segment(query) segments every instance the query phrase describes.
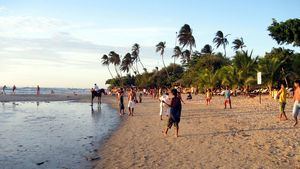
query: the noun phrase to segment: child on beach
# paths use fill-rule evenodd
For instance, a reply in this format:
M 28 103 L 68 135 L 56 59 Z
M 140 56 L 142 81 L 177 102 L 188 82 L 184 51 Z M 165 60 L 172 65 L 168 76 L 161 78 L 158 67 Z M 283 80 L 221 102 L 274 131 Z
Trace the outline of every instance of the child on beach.
M 171 108 L 170 110 L 170 114 L 167 126 L 163 132 L 166 137 L 168 132 L 168 131 L 174 124 L 175 130 L 175 137 L 178 137 L 179 128 L 179 124 L 181 115 L 181 108 L 182 110 L 181 100 L 178 96 L 177 90 L 176 89 L 172 89 L 171 92 L 173 96 L 172 101 L 171 99 L 171 104 L 169 104 L 165 102 L 162 103 L 164 103 Z
M 294 119 L 295 120 L 294 127 L 298 124 L 298 117 L 300 113 L 300 80 L 296 80 L 294 83 L 295 90 L 294 91 L 294 98 L 293 96 L 294 101 L 293 112 L 292 111 Z
M 168 93 L 163 93 L 163 95 L 159 98 L 160 104 L 160 120 L 164 120 L 162 118 L 163 115 L 167 115 L 168 117 L 169 111 L 169 106 L 168 108 L 164 102 L 169 103 L 169 98 Z
M 285 112 L 286 101 L 287 95 L 287 90 L 285 89 L 285 85 L 283 84 L 281 84 L 281 87 L 279 91 L 278 92 L 276 97 L 279 98 L 280 109 L 280 113 L 279 118 L 281 121 L 283 116 L 284 116 L 284 120 L 287 120 L 288 119 Z
M 122 88 L 118 91 L 117 100 L 118 98 L 119 108 L 119 114 L 120 116 L 125 114 L 124 99 L 124 95 L 123 88 Z
M 229 103 L 230 109 L 232 108 L 231 103 L 231 92 L 228 85 L 227 87 L 226 85 L 226 89 L 224 93 L 225 98 L 224 107 L 225 105 L 224 109 L 228 108 L 227 107 L 227 103 Z
M 206 92 L 206 105 L 209 105 L 211 101 L 212 97 L 212 94 L 211 89 L 207 89 Z

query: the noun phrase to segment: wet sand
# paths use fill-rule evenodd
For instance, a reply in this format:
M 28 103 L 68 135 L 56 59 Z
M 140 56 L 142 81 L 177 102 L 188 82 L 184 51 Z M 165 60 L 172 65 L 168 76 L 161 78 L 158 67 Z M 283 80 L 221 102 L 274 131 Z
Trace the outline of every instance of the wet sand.
M 286 110 L 289 120 L 280 122 L 277 118 L 278 112 L 278 103 L 268 96 L 262 96 L 262 104 L 259 104 L 259 97 L 249 98 L 241 96 L 232 98 L 233 108 L 224 110 L 223 103 L 223 97 L 214 97 L 210 106 L 205 105 L 203 96 L 197 96 L 194 101 L 188 102 L 184 105 L 180 125 L 179 138 L 174 138 L 174 130 L 171 129 L 167 137 L 163 136 L 162 131 L 166 124 L 166 118 L 161 122 L 159 118 L 159 102 L 150 98 L 144 98 L 144 103 L 137 105 L 134 117 L 123 116 L 123 121 L 118 130 L 112 134 L 112 135 L 101 148 L 99 154 L 101 159 L 95 163 L 96 169 L 105 168 L 214 168 L 277 168 L 294 169 L 300 168 L 300 126 L 292 127 L 293 122 L 291 119 L 292 100 L 289 98 Z M 116 108 L 115 98 L 111 97 L 105 97 L 104 101 L 111 104 Z

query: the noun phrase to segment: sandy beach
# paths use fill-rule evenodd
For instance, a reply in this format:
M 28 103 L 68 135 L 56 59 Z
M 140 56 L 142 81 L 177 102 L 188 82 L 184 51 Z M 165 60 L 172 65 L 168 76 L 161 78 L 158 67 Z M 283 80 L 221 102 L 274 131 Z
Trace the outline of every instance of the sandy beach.
M 143 103 L 137 105 L 135 116 L 133 117 L 123 116 L 123 122 L 119 128 L 106 142 L 99 153 L 101 160 L 95 164 L 97 169 L 104 168 L 281 168 L 294 169 L 300 167 L 300 137 L 299 126 L 292 128 L 291 114 L 292 102 L 291 98 L 288 102 L 286 111 L 289 119 L 288 121 L 280 121 L 277 119 L 278 111 L 278 103 L 268 96 L 262 96 L 262 104 L 259 104 L 259 97 L 249 98 L 241 96 L 232 98 L 233 105 L 233 109 L 223 109 L 223 97 L 214 97 L 211 105 L 205 106 L 203 97 L 196 96 L 193 101 L 187 102 L 183 107 L 182 117 L 180 125 L 179 138 L 174 138 L 172 129 L 166 138 L 161 132 L 165 125 L 165 120 L 160 122 L 158 114 L 159 110 L 158 101 L 150 98 L 145 98 Z M 111 97 L 105 97 L 104 100 L 116 107 L 115 99 Z
M 166 124 L 166 117 L 161 122 L 158 115 L 159 109 L 159 101 L 145 96 L 142 103 L 137 104 L 135 113 L 133 117 L 123 116 L 121 124 L 118 128 L 109 138 L 105 140 L 99 151 L 100 160 L 93 162 L 96 169 L 104 168 L 279 168 L 296 169 L 300 167 L 300 137 L 299 126 L 293 129 L 291 117 L 292 100 L 289 98 L 286 111 L 289 119 L 288 121 L 280 121 L 277 119 L 278 111 L 278 103 L 268 96 L 262 96 L 262 104 L 259 104 L 259 97 L 247 98 L 243 96 L 232 97 L 233 109 L 223 109 L 223 97 L 217 96 L 213 98 L 211 105 L 206 106 L 204 102 L 203 96 L 195 96 L 193 101 L 187 101 L 183 106 L 182 116 L 180 126 L 179 137 L 175 138 L 173 129 L 170 130 L 167 137 L 163 136 L 162 131 Z M 52 101 L 75 100 L 81 102 L 89 102 L 89 96 L 85 95 L 76 96 L 54 95 L 42 95 L 38 97 L 33 95 L 17 95 L 13 96 L 8 95 L 4 96 L 0 96 L 0 101 Z M 117 107 L 115 97 L 109 96 L 103 96 L 103 102 L 110 104 L 115 108 Z

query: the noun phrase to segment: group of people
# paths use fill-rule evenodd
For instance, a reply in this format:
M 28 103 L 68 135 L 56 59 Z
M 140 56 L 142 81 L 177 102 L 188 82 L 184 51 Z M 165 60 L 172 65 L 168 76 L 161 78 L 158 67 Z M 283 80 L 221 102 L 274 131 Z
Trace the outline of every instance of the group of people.
M 7 87 L 5 84 L 2 88 L 2 94 L 5 95 L 6 95 L 6 91 Z M 14 85 L 13 84 L 12 90 L 12 94 L 15 95 L 16 90 L 16 86 Z
M 142 103 L 142 94 L 141 92 L 137 98 L 137 91 L 132 87 L 131 87 L 128 92 L 128 112 L 129 110 L 128 116 L 133 116 L 134 114 L 134 110 L 136 103 Z M 125 115 L 125 111 L 124 100 L 125 92 L 123 88 L 119 88 L 117 92 L 117 97 L 119 109 L 119 112 L 120 116 L 121 116 Z
M 162 131 L 165 136 L 173 125 L 175 129 L 175 137 L 178 137 L 180 119 L 181 115 L 182 107 L 182 103 L 185 104 L 181 96 L 181 92 L 174 88 L 175 89 L 163 89 L 159 92 L 155 94 L 155 97 L 153 97 L 155 92 L 150 93 L 155 100 L 158 94 L 159 97 L 160 107 L 159 115 L 161 120 L 163 120 L 163 116 L 167 116 L 167 123 L 166 127 Z M 147 91 L 143 90 L 139 95 L 139 102 L 137 96 L 137 89 L 133 88 L 130 88 L 127 93 L 128 97 L 128 105 L 127 105 L 129 113 L 128 114 L 129 116 L 133 116 L 136 103 L 142 102 L 142 96 Z M 285 112 L 285 109 L 287 101 L 287 91 L 284 84 L 282 84 L 280 89 L 277 93 L 276 98 L 278 98 L 280 106 L 280 114 L 279 116 L 280 120 L 288 120 L 287 116 Z M 293 116 L 295 121 L 294 126 L 298 125 L 298 117 L 300 113 L 300 82 L 298 79 L 294 84 L 295 89 L 294 91 L 294 95 Z M 117 92 L 117 97 L 119 108 L 119 112 L 120 116 L 124 115 L 125 111 L 124 100 L 125 92 L 123 88 L 120 88 Z M 224 95 L 224 110 L 229 106 L 230 110 L 232 108 L 231 97 L 233 93 L 227 85 L 223 93 Z M 205 95 L 206 106 L 210 104 L 213 96 L 213 93 L 211 89 L 207 89 Z M 190 92 L 187 96 L 187 100 L 193 99 Z
M 11 87 L 12 93 L 12 95 L 15 95 L 16 93 L 17 88 L 16 85 L 13 85 L 12 89 Z M 8 88 L 5 84 L 2 88 L 2 94 L 5 95 L 6 95 L 6 91 Z M 36 95 L 39 96 L 40 94 L 40 88 L 38 84 L 36 90 Z M 51 92 L 52 94 L 52 91 Z M 54 91 L 53 92 L 54 94 Z

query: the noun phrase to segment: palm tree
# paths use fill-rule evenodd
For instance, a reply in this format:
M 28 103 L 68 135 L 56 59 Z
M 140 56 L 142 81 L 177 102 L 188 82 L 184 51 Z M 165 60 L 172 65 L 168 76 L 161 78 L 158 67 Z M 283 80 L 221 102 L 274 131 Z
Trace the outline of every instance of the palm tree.
M 112 78 L 114 78 L 111 72 L 109 67 L 110 63 L 109 57 L 105 54 L 104 54 L 101 59 L 102 61 L 102 65 L 107 66 L 109 72 Z
M 133 43 L 132 50 L 132 56 L 134 60 L 136 63 L 136 68 L 138 72 L 138 67 L 137 63 L 139 62 L 141 65 L 144 71 L 146 72 L 147 70 L 144 66 L 142 62 L 141 61 L 140 56 L 139 58 L 140 48 L 139 44 L 135 43 L 134 45 Z
M 224 54 L 226 57 L 226 45 L 228 45 L 227 35 L 228 36 L 231 34 L 228 34 L 224 36 L 223 32 L 221 31 L 217 31 L 215 38 L 213 39 L 213 43 L 215 43 L 217 48 L 218 48 L 222 45 L 224 50 Z
M 192 33 L 192 30 L 188 24 L 186 24 L 182 26 L 177 37 L 178 37 L 179 45 L 182 45 L 182 50 L 185 46 L 189 46 L 190 50 L 190 54 L 192 54 L 192 48 L 195 47 L 196 47 L 195 39 Z M 191 59 L 191 56 L 190 57 Z
M 239 84 L 242 85 L 246 86 L 250 83 L 254 81 L 255 78 L 254 77 L 256 73 L 256 70 L 258 57 L 252 58 L 252 50 L 250 54 L 249 55 L 248 51 L 244 51 L 240 52 L 238 51 L 234 57 L 232 61 L 233 65 L 238 72 L 237 71 L 239 82 Z
M 120 67 L 121 71 L 128 73 L 131 67 L 132 67 L 132 62 L 133 64 L 131 54 L 129 53 L 127 53 L 122 60 Z
M 188 63 L 191 59 L 191 52 L 188 50 L 184 50 L 186 51 L 183 51 L 181 56 L 182 60 L 181 61 L 183 64 Z
M 174 58 L 174 63 L 175 65 L 175 60 L 181 56 L 182 54 L 181 50 L 179 46 L 175 46 L 173 50 L 174 55 L 173 53 L 172 57 Z
M 271 91 L 274 83 L 276 74 L 280 71 L 280 68 L 286 60 L 285 59 L 281 61 L 280 59 L 276 58 L 268 58 L 264 57 L 259 60 L 258 67 L 258 71 L 264 72 L 263 73 L 263 78 L 269 89 L 269 91 Z
M 121 61 L 120 58 L 119 54 L 115 53 L 117 52 L 111 51 L 109 54 L 110 58 L 109 59 L 110 63 L 114 65 L 115 66 L 115 70 L 118 77 L 120 77 L 120 73 L 118 71 L 117 66 L 119 66 Z
M 201 49 L 201 53 L 204 54 L 212 54 L 213 50 L 211 45 L 207 44 Z
M 236 51 L 240 49 L 243 50 L 244 46 L 245 47 L 247 46 L 245 45 L 242 37 L 240 39 L 238 38 L 236 39 L 232 42 L 233 44 L 232 48 Z
M 168 72 L 165 64 L 163 54 L 164 56 L 164 51 L 166 46 L 166 42 L 159 42 L 156 46 L 156 52 L 160 52 L 160 53 L 164 67 L 168 77 L 169 79 L 169 73 Z

